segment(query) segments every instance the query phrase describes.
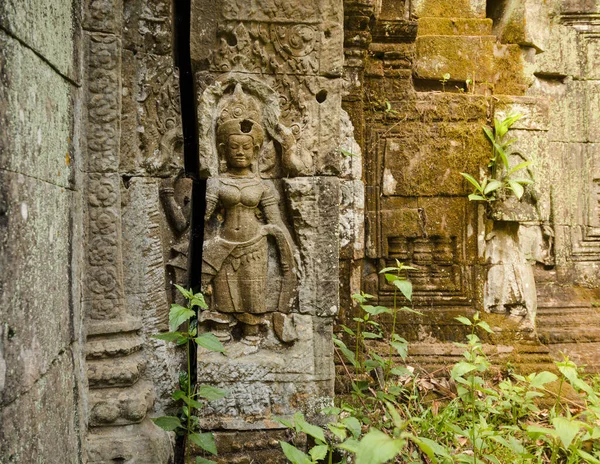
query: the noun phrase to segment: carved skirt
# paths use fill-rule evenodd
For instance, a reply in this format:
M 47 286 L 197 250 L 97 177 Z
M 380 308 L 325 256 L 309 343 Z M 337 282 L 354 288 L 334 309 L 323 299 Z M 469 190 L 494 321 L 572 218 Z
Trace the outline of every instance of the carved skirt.
M 225 241 L 221 239 L 217 239 L 220 243 L 215 245 L 222 250 L 222 254 L 218 252 L 212 254 L 221 254 L 220 258 L 224 258 L 220 264 L 216 263 L 208 257 L 217 271 L 212 281 L 213 289 L 212 301 L 214 310 L 225 313 L 242 313 L 259 314 L 268 312 L 266 302 L 268 245 L 266 235 L 261 234 L 249 241 L 242 243 L 234 243 Z

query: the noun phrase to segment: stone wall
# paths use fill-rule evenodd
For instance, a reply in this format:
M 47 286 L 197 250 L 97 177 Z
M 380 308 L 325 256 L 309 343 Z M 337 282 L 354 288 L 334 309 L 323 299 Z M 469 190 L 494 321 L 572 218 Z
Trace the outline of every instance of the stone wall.
M 387 306 L 393 305 L 394 291 L 377 272 L 399 261 L 413 265 L 414 305 L 424 316 L 406 315 L 398 324 L 400 334 L 410 341 L 411 361 L 432 370 L 458 359 L 465 329 L 453 318 L 480 310 L 498 335 L 486 340 L 488 349 L 524 370 L 537 369 L 566 353 L 592 370 L 600 370 L 600 131 L 600 33 L 598 0 L 310 0 L 257 0 L 191 1 L 190 56 L 186 57 L 175 26 L 188 27 L 172 0 L 5 0 L 0 7 L 0 455 L 9 462 L 171 462 L 174 439 L 153 425 L 151 417 L 175 411 L 171 396 L 183 361 L 184 350 L 149 336 L 167 330 L 169 304 L 181 302 L 172 285 L 202 284 L 211 307 L 201 318 L 201 330 L 212 330 L 225 342 L 227 354 L 199 352 L 198 381 L 226 388 L 231 395 L 199 412 L 203 428 L 215 430 L 221 462 L 281 462 L 278 440 L 291 438 L 273 416 L 290 416 L 299 409 L 315 422 L 323 421 L 318 409 L 332 400 L 334 381 L 332 334 L 336 321 L 351 325 L 356 308 L 349 297 L 362 289 Z M 472 189 L 459 172 L 483 176 L 492 150 L 481 128 L 516 111 L 525 115 L 512 128 L 511 162 L 534 161 L 524 174 L 536 180 L 521 203 L 510 199 L 491 208 L 466 198 Z M 235 155 L 229 148 L 232 141 L 252 139 L 252 146 Z M 233 226 L 228 216 L 246 219 Z
M 24 2 L 8 0 L 0 5 L 0 422 L 0 461 L 5 462 L 53 462 L 78 463 L 84 460 L 85 414 L 81 270 L 83 235 L 82 221 L 81 94 L 82 77 L 80 72 L 81 42 L 81 14 L 79 2 L 71 0 Z
M 460 354 L 449 343 L 466 335 L 454 317 L 480 310 L 491 314 L 486 316 L 498 333 L 490 342 L 500 352 L 526 370 L 566 353 L 593 370 L 598 370 L 598 333 L 584 326 L 597 326 L 598 283 L 597 224 L 597 151 L 595 134 L 598 95 L 595 71 L 598 58 L 597 2 L 548 2 L 474 1 L 454 2 L 345 1 L 345 74 L 350 92 L 344 100 L 362 148 L 365 177 L 366 261 L 347 265 L 362 268 L 362 288 L 388 307 L 393 301 L 393 289 L 377 274 L 381 268 L 395 264 L 395 259 L 418 268 L 409 274 L 414 286 L 414 306 L 425 314 L 421 317 L 405 316 L 400 334 L 411 341 L 412 359 L 424 367 L 437 368 Z M 508 156 L 534 162 L 526 174 L 536 180 L 530 191 L 535 198 L 501 206 L 499 212 L 465 198 L 473 189 L 458 173 L 467 172 L 478 178 L 486 173 L 492 149 L 481 128 L 512 113 L 525 115 L 508 133 L 517 139 Z

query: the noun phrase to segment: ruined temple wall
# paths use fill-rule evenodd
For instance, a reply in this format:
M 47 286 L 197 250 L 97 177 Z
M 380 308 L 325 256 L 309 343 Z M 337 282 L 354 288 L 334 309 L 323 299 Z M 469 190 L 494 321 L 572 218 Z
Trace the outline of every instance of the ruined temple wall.
M 461 354 L 446 343 L 461 339 L 466 333 L 453 317 L 479 310 L 502 312 L 486 316 L 499 333 L 494 342 L 527 370 L 564 352 L 597 370 L 597 316 L 594 306 L 598 301 L 597 204 L 597 159 L 595 133 L 597 114 L 597 2 L 557 1 L 553 2 L 459 1 L 345 1 L 345 74 L 348 92 L 343 104 L 350 114 L 362 149 L 365 186 L 365 256 L 362 272 L 362 288 L 388 306 L 392 304 L 393 291 L 378 274 L 378 270 L 398 260 L 418 268 L 412 274 L 415 307 L 425 313 L 423 317 L 403 316 L 400 333 L 412 342 L 413 360 L 433 369 Z M 458 173 L 463 172 L 483 176 L 492 150 L 480 127 L 512 112 L 525 114 L 509 133 L 517 139 L 510 152 L 534 163 L 527 174 L 535 178 L 535 199 L 500 206 L 501 213 L 465 198 L 473 189 Z M 513 241 L 498 246 L 498 223 L 520 225 Z M 511 311 L 516 307 L 535 313 L 535 328 L 525 327 Z M 505 299 L 503 310 L 496 303 Z
M 0 425 L 0 462 L 83 462 L 85 406 L 82 339 L 81 270 L 83 234 L 82 224 L 81 75 L 81 6 L 79 1 L 70 0 L 25 2 L 8 0 L 0 3 Z

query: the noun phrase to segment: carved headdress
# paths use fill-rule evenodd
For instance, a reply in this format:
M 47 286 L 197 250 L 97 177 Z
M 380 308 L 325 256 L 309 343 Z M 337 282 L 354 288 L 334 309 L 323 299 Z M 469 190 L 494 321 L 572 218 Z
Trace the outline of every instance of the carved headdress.
M 241 84 L 237 83 L 233 93 L 223 98 L 219 107 L 219 115 L 216 125 L 216 129 L 217 143 L 219 147 L 227 143 L 229 135 L 251 135 L 254 141 L 254 146 L 262 146 L 264 139 L 264 130 L 260 122 L 262 118 L 261 108 L 257 100 L 251 96 L 243 92 Z

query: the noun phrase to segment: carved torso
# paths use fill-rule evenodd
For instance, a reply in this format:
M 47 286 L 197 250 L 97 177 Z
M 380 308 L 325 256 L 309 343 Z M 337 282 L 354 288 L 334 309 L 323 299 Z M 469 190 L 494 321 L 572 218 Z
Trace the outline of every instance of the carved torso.
M 258 234 L 263 223 L 257 217 L 256 210 L 264 196 L 268 195 L 268 189 L 260 179 L 237 178 L 221 178 L 219 187 L 218 198 L 225 210 L 225 220 L 223 226 L 223 233 L 222 237 L 227 240 L 237 242 L 243 242 L 251 239 Z

